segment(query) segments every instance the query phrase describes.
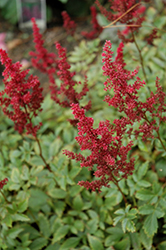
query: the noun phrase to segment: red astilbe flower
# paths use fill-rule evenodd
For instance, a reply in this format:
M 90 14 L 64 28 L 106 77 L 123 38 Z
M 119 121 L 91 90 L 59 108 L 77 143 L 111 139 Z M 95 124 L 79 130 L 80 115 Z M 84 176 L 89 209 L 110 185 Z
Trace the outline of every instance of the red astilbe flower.
M 85 76 L 85 82 L 82 88 L 82 91 L 78 93 L 77 92 L 74 87 L 75 87 L 79 84 L 81 84 L 81 82 L 77 82 L 73 80 L 73 78 L 75 74 L 75 72 L 70 72 L 70 64 L 67 62 L 66 49 L 62 47 L 59 43 L 56 43 L 56 49 L 58 50 L 59 60 L 57 60 L 57 65 L 58 69 L 57 74 L 60 80 L 61 80 L 61 85 L 59 90 L 57 86 L 54 79 L 52 79 L 52 81 L 50 85 L 51 92 L 51 96 L 54 101 L 63 107 L 69 107 L 73 103 L 79 103 L 79 99 L 80 101 L 84 95 L 85 96 L 88 91 L 87 79 Z M 88 109 L 90 108 L 90 101 L 88 105 L 83 108 Z
M 128 39 L 124 36 L 132 32 L 136 31 L 141 27 L 143 20 L 144 22 L 145 18 L 143 15 L 146 9 L 145 6 L 141 6 L 141 0 L 138 1 L 134 0 L 125 1 L 123 0 L 109 0 L 110 4 L 110 10 L 112 11 L 108 11 L 100 4 L 99 0 L 96 0 L 95 2 L 99 8 L 101 12 L 108 20 L 108 21 L 112 22 L 118 19 L 120 23 L 124 24 L 129 25 L 124 31 L 118 31 L 118 34 L 120 38 L 123 42 L 127 42 L 132 40 L 130 39 Z
M 40 88 L 40 83 L 38 80 L 38 78 L 31 75 L 27 78 L 27 73 L 28 75 L 29 70 L 21 70 L 22 65 L 18 62 L 13 64 L 12 61 L 4 50 L 0 49 L 0 59 L 2 64 L 5 65 L 5 69 L 3 73 L 4 79 L 3 81 L 5 86 L 4 90 L 0 92 L 0 105 L 5 115 L 6 115 L 13 121 L 15 125 L 15 129 L 21 134 L 25 128 L 28 134 L 32 134 L 35 136 L 38 129 L 40 128 L 41 124 L 33 126 L 32 122 L 32 118 L 37 116 L 37 112 L 41 111 L 41 104 L 43 100 L 42 92 L 42 88 Z
M 96 17 L 97 15 L 96 8 L 93 6 L 91 6 L 90 11 L 91 9 L 92 21 L 91 20 L 93 27 L 92 26 L 92 31 L 90 32 L 82 32 L 80 33 L 88 39 L 94 39 L 98 37 L 101 33 L 103 29 L 99 24 Z
M 140 80 L 137 76 L 134 84 L 129 84 L 128 81 L 133 79 L 139 71 L 135 70 L 131 72 L 125 69 L 125 63 L 123 59 L 123 43 L 120 44 L 117 50 L 117 56 L 114 62 L 112 60 L 112 54 L 111 45 L 110 41 L 106 41 L 105 45 L 103 49 L 104 51 L 102 55 L 103 57 L 103 74 L 108 77 L 104 84 L 105 86 L 105 91 L 113 89 L 114 91 L 114 95 L 111 99 L 110 95 L 105 96 L 105 100 L 108 104 L 113 106 L 118 109 L 119 112 L 123 112 L 126 114 L 126 118 L 125 125 L 130 125 L 130 129 L 128 133 L 130 135 L 133 129 L 133 125 L 136 121 L 140 122 L 139 129 L 134 131 L 136 136 L 141 135 L 142 139 L 154 138 L 153 132 L 156 131 L 158 134 L 159 128 L 157 125 L 157 120 L 160 123 L 166 121 L 166 116 L 162 115 L 166 110 L 166 103 L 165 105 L 166 94 L 162 90 L 162 88 L 159 84 L 159 78 L 156 79 L 156 85 L 157 91 L 155 94 L 151 91 L 150 97 L 144 102 L 139 101 L 139 95 L 138 90 L 145 85 L 145 82 Z
M 96 167 L 97 169 L 93 174 L 100 179 L 91 182 L 85 181 L 80 181 L 78 184 L 94 191 L 97 189 L 100 193 L 102 186 L 109 187 L 109 181 L 115 182 L 115 177 L 120 177 L 121 172 L 121 178 L 127 178 L 128 175 L 132 174 L 134 167 L 134 159 L 127 160 L 127 153 L 131 150 L 132 142 L 130 142 L 125 146 L 122 145 L 122 141 L 125 130 L 123 125 L 119 119 L 119 124 L 116 122 L 116 126 L 110 125 L 109 121 L 103 121 L 99 123 L 99 127 L 95 129 L 93 127 L 93 118 L 85 116 L 85 110 L 80 108 L 78 104 L 71 104 L 72 108 L 75 119 L 78 119 L 79 121 L 77 125 L 78 129 L 78 136 L 75 138 L 79 145 L 81 150 L 90 150 L 91 154 L 85 158 L 82 154 L 78 154 L 65 150 L 64 149 L 64 154 L 68 156 L 68 157 L 77 161 L 81 161 L 81 167 L 88 167 L 89 171 Z
M 8 179 L 6 178 L 1 181 L 0 182 L 0 189 L 2 189 L 4 185 L 6 185 L 8 181 Z
M 154 39 L 159 37 L 157 34 L 157 30 L 155 27 L 152 31 L 152 32 L 146 39 L 147 43 L 151 45 L 153 45 L 153 41 Z
M 41 72 L 49 74 L 47 75 L 49 76 L 55 73 L 56 69 L 56 54 L 54 53 L 49 53 L 44 47 L 44 41 L 41 34 L 40 35 L 39 29 L 36 23 L 35 18 L 32 18 L 31 20 L 33 24 L 33 34 L 36 52 L 32 51 L 29 53 L 32 57 L 31 61 L 33 66 L 41 71 Z
M 65 11 L 64 10 L 61 14 L 63 18 L 63 27 L 66 29 L 67 33 L 71 35 L 72 36 L 74 35 L 76 28 L 76 23 L 72 20 L 71 19 L 67 12 Z

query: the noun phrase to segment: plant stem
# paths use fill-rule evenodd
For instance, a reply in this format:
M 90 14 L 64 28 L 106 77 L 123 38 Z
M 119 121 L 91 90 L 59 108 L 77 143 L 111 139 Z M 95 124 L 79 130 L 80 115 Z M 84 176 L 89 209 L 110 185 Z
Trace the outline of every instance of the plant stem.
M 45 165 L 50 172 L 52 172 L 52 170 L 51 170 L 49 165 L 47 163 L 44 157 L 43 158 L 42 150 L 39 140 L 36 135 L 35 138 L 35 139 L 37 143 L 39 148 L 40 154 L 39 154 L 41 158 L 45 164 Z
M 139 54 L 141 66 L 144 76 L 144 77 L 146 81 L 147 84 L 148 82 L 145 71 L 144 67 L 144 63 L 140 48 L 139 47 L 136 40 L 133 32 L 132 31 L 132 36 L 137 49 Z
M 113 175 L 112 173 L 113 183 L 115 184 L 122 195 L 124 201 L 126 205 L 128 204 L 125 196 L 118 184 L 118 182 L 114 176 Z
M 35 132 L 34 131 L 32 126 L 32 130 L 31 128 L 32 131 L 32 134 L 34 137 L 37 143 L 39 148 L 40 154 L 39 154 L 44 163 L 46 167 L 49 171 L 49 172 L 53 172 L 52 171 L 50 167 L 48 163 L 47 165 L 47 163 L 44 157 L 43 158 L 42 150 L 39 139 L 37 137 Z M 24 105 L 25 111 L 30 122 L 31 125 L 32 123 L 32 118 L 28 115 L 28 111 L 27 110 L 26 105 Z
M 10 204 L 12 203 L 10 202 L 9 202 L 3 192 L 0 190 L 0 192 L 4 198 L 7 203 Z

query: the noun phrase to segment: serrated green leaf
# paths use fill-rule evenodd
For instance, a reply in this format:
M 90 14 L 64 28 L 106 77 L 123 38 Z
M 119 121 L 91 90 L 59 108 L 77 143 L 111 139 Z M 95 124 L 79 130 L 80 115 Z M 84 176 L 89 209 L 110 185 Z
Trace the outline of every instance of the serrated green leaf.
M 2 221 L 2 224 L 3 222 L 6 226 L 11 227 L 12 227 L 12 221 L 13 223 L 12 218 L 12 216 L 8 213 Z
M 47 199 L 49 198 L 42 190 L 38 189 L 31 188 L 30 193 L 29 203 L 29 207 L 33 208 L 32 209 L 37 211 L 41 209 L 41 206 L 47 203 Z
M 21 213 L 25 211 L 27 209 L 28 205 L 28 199 L 22 201 L 17 205 L 18 207 L 18 212 Z
M 92 236 L 93 235 L 88 234 L 88 239 L 91 249 L 94 250 L 98 249 L 99 250 L 103 250 L 104 248 L 103 249 L 103 245 L 101 241 L 101 240 L 96 237 Z
M 141 243 L 139 234 L 136 232 L 134 233 L 130 233 L 131 241 L 133 249 L 136 250 L 141 249 Z
M 149 165 L 149 161 L 147 161 L 141 165 L 138 169 L 137 174 L 140 181 L 141 179 L 147 172 Z
M 126 226 L 127 231 L 131 232 L 135 232 L 136 230 L 136 228 L 134 222 L 130 220 L 128 220 Z
M 77 195 L 73 200 L 73 208 L 78 211 L 82 210 L 84 204 L 83 203 L 82 199 L 80 195 Z
M 20 173 L 18 169 L 17 168 L 13 168 L 12 171 L 11 175 L 11 179 L 13 182 L 18 184 L 20 181 Z
M 123 239 L 114 245 L 114 248 L 118 250 L 130 250 L 130 247 L 131 245 L 129 237 L 127 237 Z
M 125 211 L 122 209 L 117 209 L 119 210 L 115 211 L 115 214 L 120 215 L 125 215 Z
M 74 248 L 79 244 L 80 240 L 80 238 L 76 237 L 72 237 L 68 239 L 64 241 L 64 242 L 60 248 L 59 250 L 67 250 L 73 248 Z
M 93 234 L 97 231 L 98 227 L 98 220 L 94 219 L 89 220 L 86 224 L 87 229 L 88 227 L 88 232 L 92 234 Z
M 152 245 L 152 237 L 149 237 L 145 232 L 143 229 L 141 229 L 140 234 L 140 240 L 143 245 L 146 249 L 150 250 Z
M 158 227 L 158 223 L 156 215 L 154 213 L 149 215 L 145 219 L 143 228 L 145 232 L 148 236 L 153 236 L 157 231 Z
M 14 214 L 13 216 L 12 214 L 12 219 L 15 221 L 29 221 L 30 220 L 27 215 L 21 214 Z
M 52 197 L 53 198 L 61 199 L 65 198 L 67 194 L 66 191 L 65 191 L 61 189 L 56 188 L 52 189 L 48 191 L 48 195 Z
M 64 225 L 59 228 L 58 229 L 55 233 L 53 237 L 52 243 L 54 243 L 58 241 L 64 237 L 65 237 L 65 236 L 68 232 L 70 227 L 68 226 L 70 225 Z
M 141 187 L 150 187 L 151 185 L 151 183 L 147 181 L 143 180 L 141 180 L 136 183 Z
M 40 156 L 34 155 L 36 156 L 33 156 L 30 160 L 30 164 L 37 166 L 41 166 L 45 165 L 43 161 Z
M 153 193 L 149 190 L 145 189 L 143 189 L 139 190 L 136 194 L 136 198 L 140 200 L 147 201 L 149 201 L 154 198 L 154 194 L 151 194 Z
M 139 208 L 139 212 L 140 214 L 144 214 L 145 215 L 150 214 L 154 212 L 154 206 L 147 204 L 144 205 L 140 207 Z
M 23 229 L 21 228 L 12 228 L 8 230 L 7 234 L 11 239 L 15 239 L 18 235 L 19 233 L 23 231 Z
M 29 246 L 31 250 L 40 250 L 44 248 L 42 247 L 45 247 L 47 245 L 48 241 L 47 239 L 40 237 L 36 239 L 29 245 L 31 246 Z
M 39 222 L 39 226 L 40 230 L 44 236 L 49 237 L 51 233 L 50 228 L 49 222 L 46 217 L 47 216 L 45 216 L 41 213 L 40 212 L 38 216 Z

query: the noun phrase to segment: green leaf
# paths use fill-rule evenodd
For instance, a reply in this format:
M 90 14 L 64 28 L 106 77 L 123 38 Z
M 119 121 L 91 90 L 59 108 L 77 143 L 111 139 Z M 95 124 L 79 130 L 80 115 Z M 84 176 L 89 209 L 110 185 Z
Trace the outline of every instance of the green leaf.
M 141 249 L 141 243 L 139 234 L 136 232 L 134 233 L 130 233 L 131 241 L 133 248 L 135 250 Z
M 136 228 L 134 222 L 128 219 L 126 226 L 127 231 L 131 232 L 135 232 L 136 230 Z M 123 223 L 123 222 L 122 221 L 122 223 Z
M 157 171 L 158 176 L 161 178 L 166 176 L 166 167 L 165 169 L 166 163 L 166 159 L 163 158 L 161 159 L 155 164 L 155 168 Z
M 150 190 L 146 189 L 143 189 L 139 190 L 136 194 L 136 198 L 140 200 L 147 201 L 151 201 L 149 200 L 153 199 L 154 196 Z
M 152 237 L 149 237 L 145 232 L 143 229 L 141 229 L 140 234 L 140 240 L 143 245 L 146 249 L 150 250 L 152 245 Z
M 158 246 L 158 250 L 165 250 L 166 248 L 166 241 L 161 242 Z
M 145 215 L 150 214 L 154 212 L 154 206 L 147 204 L 144 205 L 140 207 L 139 208 L 139 213 Z
M 30 164 L 37 166 L 43 166 L 44 164 L 43 159 L 42 161 L 41 157 L 36 155 L 37 156 L 33 156 L 30 160 Z
M 104 250 L 102 242 L 97 238 L 89 234 L 88 235 L 88 239 L 90 246 L 92 250 Z
M 6 226 L 11 227 L 12 227 L 12 222 L 13 222 L 12 220 L 12 216 L 8 213 L 4 219 L 2 220 L 2 224 L 3 222 Z
M 59 250 L 60 246 L 58 243 L 54 243 L 52 246 L 52 244 L 48 246 L 45 250 Z
M 147 146 L 142 140 L 138 140 L 138 146 L 140 150 L 145 152 L 149 152 L 149 148 Z
M 22 170 L 21 179 L 26 181 L 29 180 L 29 168 L 25 165 L 23 165 Z
M 130 250 L 130 245 L 131 245 L 129 237 L 127 237 L 123 239 L 119 242 L 114 245 L 114 248 L 117 250 Z
M 141 180 L 137 182 L 137 186 L 138 185 L 141 187 L 150 187 L 151 185 L 151 183 L 147 181 L 143 180 Z
M 21 201 L 18 205 L 18 212 L 22 213 L 23 212 L 27 209 L 28 205 L 28 199 Z
M 48 221 L 46 217 L 41 213 L 40 212 L 38 216 L 39 220 L 39 227 L 41 231 L 44 236 L 49 237 L 51 233 L 50 228 L 49 222 Z
M 19 233 L 23 231 L 23 229 L 21 228 L 12 228 L 8 230 L 7 234 L 11 239 L 15 239 L 19 234 Z
M 29 221 L 30 220 L 27 215 L 21 214 L 14 214 L 13 216 L 12 214 L 12 219 L 15 221 Z
M 108 237 L 107 241 L 106 239 L 107 245 L 105 246 L 109 246 L 109 243 L 111 243 L 111 240 L 116 242 L 116 241 L 120 242 L 119 241 L 122 237 L 124 234 L 124 233 L 120 227 L 116 226 L 114 227 L 110 227 L 106 229 L 106 231 L 108 234 L 112 234 L 109 236 Z
M 18 169 L 17 168 L 13 168 L 12 171 L 11 176 L 11 180 L 15 183 L 19 183 L 20 181 L 20 174 Z
M 149 165 L 149 161 L 147 161 L 141 165 L 138 169 L 137 173 L 139 181 L 140 179 L 141 181 L 141 179 L 147 172 Z
M 42 205 L 46 205 L 44 204 L 47 203 L 48 196 L 42 191 L 43 190 L 31 188 L 30 193 L 29 203 L 29 207 L 33 208 L 32 209 L 37 211 L 40 210 Z
M 65 191 L 61 189 L 56 188 L 52 189 L 48 191 L 48 195 L 52 197 L 52 198 L 63 199 L 65 198 L 67 194 L 66 191 Z
M 31 246 L 29 246 L 31 250 L 39 250 L 43 249 L 43 247 L 47 245 L 48 241 L 47 239 L 41 237 L 36 239 L 29 245 Z
M 77 195 L 73 200 L 73 207 L 74 209 L 79 211 L 82 210 L 84 204 L 83 203 L 82 199 L 80 195 Z
M 54 234 L 53 238 L 52 243 L 54 243 L 58 241 L 64 237 L 65 237 L 69 230 L 69 226 L 68 225 L 64 225 L 59 228 L 57 230 Z
M 148 215 L 145 220 L 144 223 L 143 230 L 144 228 L 145 232 L 148 236 L 153 236 L 156 232 L 157 234 L 158 224 L 158 223 L 156 215 L 154 214 L 155 213 Z
M 74 248 L 79 244 L 80 240 L 80 238 L 76 237 L 72 237 L 68 239 L 64 241 L 64 242 L 61 246 L 59 250 L 69 250 L 70 248 Z

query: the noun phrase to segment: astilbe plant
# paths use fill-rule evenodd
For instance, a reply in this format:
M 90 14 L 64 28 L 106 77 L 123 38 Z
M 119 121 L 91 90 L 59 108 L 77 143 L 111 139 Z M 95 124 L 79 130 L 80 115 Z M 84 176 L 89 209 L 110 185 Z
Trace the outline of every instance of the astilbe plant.
M 24 129 L 29 134 L 35 136 L 41 125 L 41 124 L 34 126 L 32 123 L 32 118 L 37 116 L 37 113 L 41 111 L 41 104 L 43 101 L 42 90 L 44 90 L 40 87 L 40 83 L 38 78 L 31 75 L 26 79 L 29 70 L 21 70 L 22 65 L 18 62 L 12 64 L 12 60 L 8 56 L 5 50 L 0 49 L 0 58 L 2 65 L 5 65 L 5 69 L 3 73 L 4 79 L 3 81 L 5 86 L 4 90 L 0 92 L 0 105 L 5 115 L 6 115 L 15 123 L 15 128 L 19 133 L 23 133 Z
M 39 29 L 34 18 L 31 19 L 33 26 L 33 34 L 35 47 L 35 51 L 31 51 L 29 54 L 32 56 L 31 60 L 33 67 L 37 68 L 38 69 L 42 72 L 48 74 L 49 78 L 50 77 L 55 74 L 56 68 L 56 54 L 52 52 L 50 54 L 44 46 L 44 41 L 41 34 L 40 35 Z
M 159 84 L 159 78 L 156 79 L 156 86 L 157 90 L 156 94 L 152 93 L 148 99 L 144 102 L 140 102 L 138 91 L 145 83 L 143 80 L 142 82 L 138 76 L 134 82 L 134 78 L 138 72 L 138 69 L 131 72 L 124 68 L 126 65 L 123 59 L 123 43 L 120 44 L 117 50 L 117 55 L 114 62 L 112 59 L 112 53 L 110 40 L 105 42 L 103 55 L 103 74 L 108 77 L 104 84 L 106 91 L 113 89 L 115 94 L 112 98 L 108 94 L 104 100 L 117 109 L 124 117 L 114 120 L 112 126 L 108 120 L 99 123 L 99 127 L 96 129 L 93 128 L 93 118 L 85 116 L 85 111 L 80 108 L 78 104 L 71 104 L 75 119 L 79 119 L 78 126 L 78 135 L 76 139 L 80 146 L 81 150 L 88 150 L 92 153 L 89 156 L 85 157 L 81 154 L 70 152 L 66 150 L 64 152 L 68 157 L 77 161 L 81 161 L 81 167 L 88 167 L 90 171 L 95 170 L 94 175 L 99 178 L 91 182 L 85 181 L 79 181 L 79 185 L 83 186 L 94 191 L 97 189 L 100 191 L 102 186 L 109 187 L 109 181 L 112 181 L 118 188 L 121 191 L 118 185 L 118 181 L 131 175 L 134 169 L 134 158 L 128 158 L 127 156 L 132 147 L 133 143 L 131 139 L 125 147 L 123 144 L 123 140 L 127 134 L 130 139 L 133 134 L 136 139 L 139 135 L 143 140 L 155 138 L 159 139 L 163 147 L 165 148 L 159 133 L 159 127 L 161 123 L 166 121 L 166 116 L 164 116 L 166 109 L 165 99 L 166 95 Z M 134 130 L 134 123 L 136 122 L 140 123 L 139 128 Z M 133 79 L 133 84 L 127 83 Z
M 63 26 L 69 35 L 70 34 L 72 36 L 73 36 L 76 30 L 77 25 L 76 24 L 73 20 L 72 21 L 69 15 L 66 11 L 64 11 L 60 14 L 62 14 L 63 20 Z
M 119 37 L 124 40 L 123 41 L 127 42 L 132 40 L 130 39 L 126 39 L 125 36 L 126 35 L 129 33 L 133 33 L 135 31 L 139 31 L 137 30 L 141 27 L 142 23 L 145 19 L 146 18 L 142 15 L 145 11 L 145 6 L 141 5 L 141 1 L 129 0 L 130 1 L 116 0 L 114 1 L 110 0 L 110 9 L 111 11 L 106 10 L 100 3 L 99 0 L 96 0 L 95 2 L 99 8 L 101 12 L 110 22 L 115 23 L 118 21 L 121 23 L 126 25 L 127 26 L 125 30 L 125 31 L 122 32 L 118 31 Z
M 79 100 L 83 99 L 81 98 L 86 95 L 88 91 L 87 79 L 85 76 L 85 82 L 82 88 L 81 92 L 78 93 L 76 89 L 74 87 L 81 84 L 81 82 L 76 82 L 73 78 L 75 74 L 75 72 L 70 72 L 70 65 L 67 61 L 66 49 L 62 47 L 59 43 L 56 43 L 56 49 L 58 50 L 59 60 L 57 60 L 57 74 L 60 80 L 61 80 L 61 84 L 59 90 L 56 84 L 56 80 L 52 79 L 50 86 L 52 99 L 57 103 L 63 107 L 69 107 L 73 103 L 79 103 Z M 90 108 L 90 101 L 87 107 L 84 108 Z M 60 97 L 66 99 L 64 100 L 60 101 Z
M 103 30 L 103 29 L 98 22 L 97 17 L 97 12 L 95 6 L 91 6 L 90 11 L 91 9 L 92 22 L 91 20 L 92 26 L 92 30 L 89 32 L 81 32 L 82 35 L 88 39 L 94 39 L 98 37 Z
M 87 82 L 87 78 L 85 75 L 85 80 L 80 93 L 77 89 L 78 85 L 81 85 L 81 82 L 78 82 L 73 79 L 76 72 L 70 72 L 71 67 L 67 60 L 67 55 L 66 48 L 63 48 L 59 43 L 55 43 L 58 54 L 50 53 L 44 48 L 43 44 L 44 42 L 42 36 L 39 31 L 39 29 L 36 24 L 35 19 L 32 19 L 33 27 L 33 32 L 36 52 L 30 52 L 32 62 L 33 66 L 37 68 L 42 72 L 47 74 L 49 78 L 49 86 L 51 93 L 51 98 L 62 107 L 69 107 L 73 103 L 78 103 L 87 93 L 89 91 Z M 89 101 L 87 105 L 84 106 L 84 109 L 89 110 L 91 107 L 91 101 Z M 59 78 L 61 83 L 59 88 L 56 82 L 56 78 Z M 75 125 L 77 120 L 70 120 L 71 124 Z
M 43 88 L 41 88 L 40 83 L 37 77 L 32 75 L 28 75 L 29 70 L 21 70 L 22 66 L 19 62 L 13 63 L 12 62 L 5 50 L 0 49 L 0 58 L 2 65 L 5 65 L 5 69 L 3 73 L 4 79 L 3 81 L 5 86 L 4 90 L 0 92 L 0 105 L 2 110 L 4 114 L 10 118 L 14 123 L 15 128 L 21 135 L 25 130 L 27 134 L 32 134 L 37 143 L 40 151 L 40 156 L 45 164 L 46 167 L 50 172 L 51 170 L 44 157 L 43 158 L 42 149 L 39 140 L 37 136 L 37 132 L 40 128 L 42 124 L 41 122 L 37 125 L 33 125 L 33 118 L 37 117 L 38 113 L 42 111 L 41 105 L 44 99 L 42 94 Z

